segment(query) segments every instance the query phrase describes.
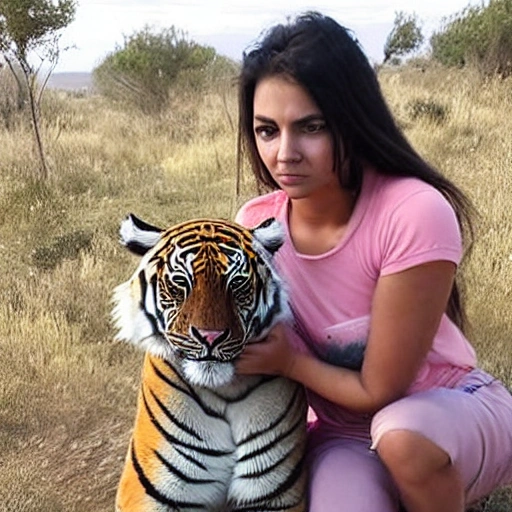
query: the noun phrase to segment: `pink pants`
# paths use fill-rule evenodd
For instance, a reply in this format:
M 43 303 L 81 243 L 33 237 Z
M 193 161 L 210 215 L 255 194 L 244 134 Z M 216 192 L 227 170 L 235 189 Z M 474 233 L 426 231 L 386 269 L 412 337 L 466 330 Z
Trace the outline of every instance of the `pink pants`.
M 454 389 L 438 388 L 410 395 L 387 406 L 377 413 L 371 421 L 368 441 L 342 438 L 343 432 L 337 432 L 331 427 L 324 428 L 320 426 L 310 432 L 309 466 L 310 470 L 310 512 L 398 512 L 400 508 L 398 492 L 388 472 L 380 460 L 375 450 L 383 434 L 392 430 L 409 430 L 423 435 L 448 453 L 452 462 L 459 472 L 466 489 L 466 500 L 469 504 L 490 493 L 495 489 L 512 483 L 512 396 L 502 384 L 481 370 L 473 370 Z

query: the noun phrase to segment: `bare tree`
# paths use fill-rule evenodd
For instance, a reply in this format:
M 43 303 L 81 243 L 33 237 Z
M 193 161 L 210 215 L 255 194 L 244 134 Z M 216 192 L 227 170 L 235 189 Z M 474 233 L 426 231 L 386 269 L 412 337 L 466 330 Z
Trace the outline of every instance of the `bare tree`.
M 0 53 L 15 77 L 20 91 L 26 91 L 30 110 L 35 139 L 40 160 L 41 175 L 45 180 L 48 176 L 48 168 L 44 152 L 40 128 L 40 101 L 48 80 L 58 62 L 60 51 L 59 43 L 62 29 L 69 25 L 73 21 L 76 10 L 76 0 L 0 0 Z M 42 67 L 43 63 L 49 64 L 49 69 L 41 82 L 37 80 Z M 31 55 L 39 56 L 39 65 L 34 65 L 28 60 Z M 15 68 L 20 68 L 22 76 L 21 80 Z

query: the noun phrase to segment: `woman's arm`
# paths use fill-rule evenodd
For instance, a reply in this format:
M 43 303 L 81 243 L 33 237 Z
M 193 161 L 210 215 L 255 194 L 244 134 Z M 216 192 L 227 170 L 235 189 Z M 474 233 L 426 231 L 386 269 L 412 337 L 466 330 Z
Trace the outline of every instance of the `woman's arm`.
M 244 351 L 237 366 L 237 372 L 248 374 L 279 374 L 294 379 L 331 402 L 359 412 L 373 412 L 404 395 L 414 379 L 426 355 L 431 347 L 442 316 L 445 311 L 453 283 L 456 265 L 448 261 L 433 261 L 400 272 L 379 278 L 374 295 L 372 306 L 370 333 L 361 372 L 336 367 L 308 355 L 298 353 L 288 344 L 284 330 L 280 327 L 274 329 L 265 342 L 251 345 Z

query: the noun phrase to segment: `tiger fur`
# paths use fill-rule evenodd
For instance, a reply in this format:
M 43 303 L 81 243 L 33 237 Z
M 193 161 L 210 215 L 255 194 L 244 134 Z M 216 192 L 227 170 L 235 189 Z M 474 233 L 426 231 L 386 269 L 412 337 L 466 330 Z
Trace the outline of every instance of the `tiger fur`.
M 116 512 L 220 511 L 225 512 L 287 511 L 302 512 L 306 510 L 306 474 L 304 462 L 307 404 L 302 386 L 281 377 L 235 375 L 234 363 L 246 345 L 261 340 L 277 322 L 286 321 L 290 314 L 284 288 L 271 263 L 272 254 L 281 246 L 283 237 L 279 224 L 272 218 L 250 231 L 226 220 L 196 220 L 183 223 L 163 231 L 131 215 L 121 225 L 121 242 L 131 250 L 143 256 L 133 276 L 115 289 L 113 315 L 118 331 L 117 338 L 132 343 L 145 351 L 135 424 L 116 497 Z

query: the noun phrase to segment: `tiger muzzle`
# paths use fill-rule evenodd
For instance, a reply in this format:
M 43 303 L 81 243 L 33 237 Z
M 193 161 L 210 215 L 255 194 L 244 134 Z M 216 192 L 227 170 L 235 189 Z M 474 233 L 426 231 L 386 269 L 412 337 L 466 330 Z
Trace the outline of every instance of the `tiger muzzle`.
M 189 331 L 189 338 L 197 350 L 189 350 L 183 353 L 186 359 L 198 361 L 229 362 L 236 358 L 243 348 L 243 343 L 241 339 L 237 338 L 233 338 L 231 329 L 227 328 L 223 330 L 215 330 L 198 328 L 194 326 L 190 326 Z

